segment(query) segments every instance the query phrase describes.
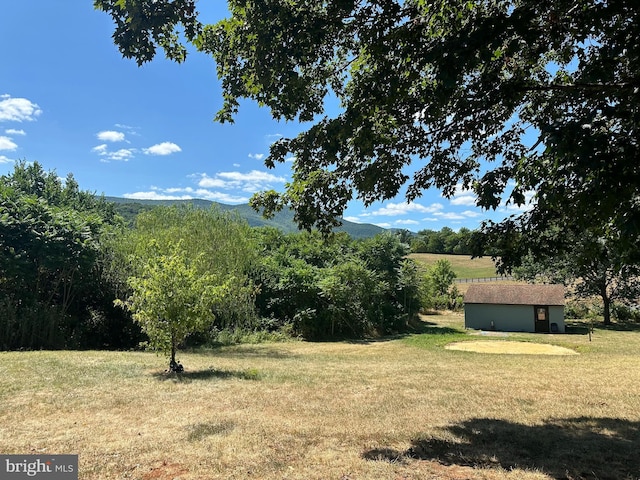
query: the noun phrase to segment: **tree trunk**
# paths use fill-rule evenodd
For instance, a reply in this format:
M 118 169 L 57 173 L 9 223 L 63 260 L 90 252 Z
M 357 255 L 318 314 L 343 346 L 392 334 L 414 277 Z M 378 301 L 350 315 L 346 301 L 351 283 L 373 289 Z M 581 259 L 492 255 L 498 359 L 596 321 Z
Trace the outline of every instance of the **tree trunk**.
M 612 325 L 611 318 L 611 299 L 607 293 L 606 286 L 602 288 L 601 294 L 603 301 L 603 316 L 604 322 L 603 320 L 604 325 Z
M 172 332 L 171 345 L 171 353 L 170 368 L 176 365 L 176 358 L 175 360 L 176 354 L 176 341 L 175 336 Z

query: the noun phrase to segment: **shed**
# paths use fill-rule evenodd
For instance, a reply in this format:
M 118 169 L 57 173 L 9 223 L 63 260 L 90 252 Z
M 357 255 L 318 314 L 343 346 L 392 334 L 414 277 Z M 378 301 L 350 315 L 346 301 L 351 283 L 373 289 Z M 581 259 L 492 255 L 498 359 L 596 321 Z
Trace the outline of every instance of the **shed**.
M 565 333 L 564 310 L 564 298 L 565 290 L 563 285 L 515 285 L 493 284 L 472 284 L 468 289 L 464 297 L 465 327 L 473 329 L 520 332 Z

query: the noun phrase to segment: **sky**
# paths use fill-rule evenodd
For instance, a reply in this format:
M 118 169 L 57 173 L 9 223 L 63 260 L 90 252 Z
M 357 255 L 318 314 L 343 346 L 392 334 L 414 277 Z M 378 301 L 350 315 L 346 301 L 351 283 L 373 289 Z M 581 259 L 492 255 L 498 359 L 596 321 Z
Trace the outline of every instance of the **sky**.
M 11 173 L 15 161 L 39 162 L 47 171 L 54 170 L 61 178 L 72 172 L 81 189 L 104 195 L 137 199 L 177 199 L 200 198 L 227 204 L 247 203 L 254 192 L 270 189 L 282 192 L 291 177 L 291 161 L 268 170 L 263 163 L 271 144 L 279 138 L 294 136 L 306 127 L 298 123 L 273 120 L 268 109 L 259 107 L 251 101 L 242 102 L 234 124 L 217 124 L 212 119 L 222 105 L 221 89 L 212 57 L 192 51 L 184 64 L 177 64 L 165 59 L 161 51 L 152 62 L 140 67 L 134 61 L 123 58 L 112 41 L 113 25 L 109 15 L 93 9 L 92 0 L 21 0 L 0 2 L 0 174 Z M 489 212 L 476 208 L 474 194 L 458 189 L 454 198 L 446 199 L 436 189 L 426 191 L 418 201 L 407 203 L 403 196 L 365 208 L 359 201 L 351 202 L 344 216 L 349 221 L 374 224 L 387 228 L 403 228 L 416 232 L 424 229 L 439 230 L 445 226 L 457 230 L 462 227 L 476 229 L 484 219 L 499 220 L 518 211 L 508 205 Z M 200 0 L 198 7 L 201 22 L 212 23 L 227 16 L 226 3 L 221 0 Z

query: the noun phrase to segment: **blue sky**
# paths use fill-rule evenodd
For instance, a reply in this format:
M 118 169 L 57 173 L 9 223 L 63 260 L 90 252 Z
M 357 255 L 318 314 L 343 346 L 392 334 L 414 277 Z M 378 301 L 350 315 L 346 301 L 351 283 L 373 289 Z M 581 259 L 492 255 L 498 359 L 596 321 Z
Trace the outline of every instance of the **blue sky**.
M 246 203 L 254 192 L 266 189 L 283 190 L 291 175 L 289 161 L 270 171 L 262 164 L 271 143 L 279 138 L 295 135 L 304 127 L 294 122 L 275 122 L 267 110 L 247 101 L 242 104 L 234 124 L 216 124 L 212 119 L 223 103 L 213 60 L 194 51 L 181 66 L 167 60 L 161 54 L 151 63 L 138 68 L 134 61 L 123 59 L 111 39 L 113 27 L 109 15 L 93 9 L 91 0 L 22 0 L 1 2 L 0 14 L 0 174 L 11 172 L 15 160 L 38 161 L 48 170 L 55 170 L 62 178 L 71 171 L 83 189 L 110 196 L 157 199 L 202 198 L 228 204 Z M 485 218 L 498 220 L 517 211 L 505 205 L 494 212 L 484 212 L 474 206 L 474 196 L 469 192 L 458 191 L 452 199 L 446 199 L 436 190 L 429 190 L 416 202 L 409 204 L 402 197 L 366 208 L 353 201 L 344 215 L 348 220 L 410 230 L 475 227 Z M 213 22 L 226 16 L 226 3 L 221 0 L 201 0 L 198 5 L 202 22 Z

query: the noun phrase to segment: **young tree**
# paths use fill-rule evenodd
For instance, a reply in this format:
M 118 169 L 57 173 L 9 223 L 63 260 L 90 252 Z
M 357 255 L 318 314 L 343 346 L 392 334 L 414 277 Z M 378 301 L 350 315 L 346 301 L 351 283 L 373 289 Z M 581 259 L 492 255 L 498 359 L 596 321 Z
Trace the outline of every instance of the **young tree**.
M 203 274 L 197 267 L 197 258 L 189 258 L 181 242 L 165 244 L 161 248 L 156 240 L 152 240 L 145 258 L 138 259 L 141 263 L 138 275 L 129 278 L 128 283 L 131 289 L 131 295 L 126 300 L 117 300 L 118 304 L 131 311 L 135 320 L 147 335 L 152 349 L 170 355 L 170 370 L 175 371 L 178 365 L 176 361 L 176 350 L 188 335 L 205 330 L 213 321 L 213 310 L 229 292 L 230 287 L 229 283 L 221 283 L 215 274 Z
M 284 138 L 272 145 L 267 166 L 295 157 L 293 180 L 285 193 L 267 192 L 254 198 L 253 205 L 271 212 L 288 204 L 294 208 L 299 225 L 330 230 L 355 195 L 367 205 L 377 200 L 394 198 L 406 184 L 406 200 L 416 200 L 426 188 L 438 187 L 449 197 L 460 187 L 475 191 L 478 207 L 495 208 L 504 200 L 520 205 L 526 202 L 525 192 L 536 191 L 536 200 L 530 213 L 497 225 L 487 224 L 485 229 L 539 229 L 567 208 L 582 228 L 600 221 L 619 232 L 628 252 L 640 252 L 640 204 L 637 200 L 640 108 L 640 10 L 633 0 L 462 0 L 264 1 L 228 0 L 231 17 L 213 25 L 200 25 L 194 0 L 93 0 L 96 7 L 109 13 L 117 24 L 114 39 L 123 55 L 142 63 L 152 59 L 158 46 L 172 59 L 183 61 L 186 51 L 178 41 L 179 26 L 198 49 L 214 56 L 222 84 L 224 103 L 216 119 L 231 122 L 243 97 L 269 107 L 274 118 L 314 122 L 295 138 Z M 331 118 L 325 111 L 326 99 L 334 95 L 343 108 Z M 417 168 L 411 179 L 405 171 L 408 164 Z
M 454 306 L 459 293 L 453 282 L 457 276 L 453 270 L 450 262 L 445 259 L 440 259 L 428 269 L 425 279 L 425 291 L 424 296 L 426 296 L 424 302 L 426 306 L 435 307 L 436 309 Z
M 187 205 L 182 206 L 157 207 L 152 210 L 139 214 L 134 229 L 124 229 L 116 240 L 115 248 L 118 253 L 113 260 L 111 270 L 120 277 L 120 282 L 124 287 L 128 277 L 141 277 L 140 270 L 147 262 L 148 257 L 160 254 L 170 255 L 172 246 L 179 242 L 190 265 L 197 269 L 200 275 L 214 274 L 219 284 L 229 286 L 228 293 L 216 303 L 216 321 L 219 326 L 234 328 L 239 326 L 250 327 L 255 317 L 254 304 L 255 288 L 249 277 L 257 258 L 257 250 L 248 224 L 235 216 L 215 209 L 202 209 Z M 153 241 L 157 245 L 153 250 L 148 247 Z

